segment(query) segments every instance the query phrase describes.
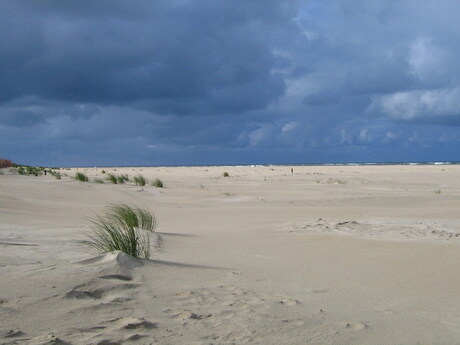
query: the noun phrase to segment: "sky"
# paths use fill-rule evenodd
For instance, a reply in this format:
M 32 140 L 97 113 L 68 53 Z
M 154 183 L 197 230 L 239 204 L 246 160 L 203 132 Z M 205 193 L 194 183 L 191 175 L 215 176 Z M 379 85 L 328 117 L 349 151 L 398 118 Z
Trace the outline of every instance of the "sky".
M 23 164 L 53 166 L 277 164 L 356 162 L 460 161 L 460 2 L 456 0 L 232 0 L 78 0 L 1 0 L 0 5 L 0 156 Z

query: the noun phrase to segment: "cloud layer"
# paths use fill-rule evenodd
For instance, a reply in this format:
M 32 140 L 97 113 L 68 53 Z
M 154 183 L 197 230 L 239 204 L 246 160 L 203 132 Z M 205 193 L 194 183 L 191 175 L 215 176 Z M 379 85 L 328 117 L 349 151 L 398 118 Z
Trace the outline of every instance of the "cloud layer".
M 460 3 L 453 1 L 352 1 L 190 1 L 52 1 L 6 0 L 0 3 L 0 155 L 25 163 L 56 165 L 91 165 L 295 163 L 349 161 L 459 160 L 460 90 L 459 25 L 455 14 L 460 12 Z

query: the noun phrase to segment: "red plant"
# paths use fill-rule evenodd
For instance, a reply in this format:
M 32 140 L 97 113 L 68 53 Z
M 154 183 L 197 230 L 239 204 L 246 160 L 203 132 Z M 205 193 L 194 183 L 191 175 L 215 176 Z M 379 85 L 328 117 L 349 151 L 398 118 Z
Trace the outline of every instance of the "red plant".
M 0 168 L 4 168 L 11 167 L 13 164 L 11 160 L 7 159 L 0 158 Z

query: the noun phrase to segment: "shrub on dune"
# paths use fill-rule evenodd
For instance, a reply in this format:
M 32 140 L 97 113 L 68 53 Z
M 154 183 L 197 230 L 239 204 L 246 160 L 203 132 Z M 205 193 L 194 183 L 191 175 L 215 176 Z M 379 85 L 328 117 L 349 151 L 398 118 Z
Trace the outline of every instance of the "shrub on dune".
M 11 167 L 13 166 L 13 162 L 11 160 L 7 159 L 0 158 L 0 168 L 6 168 Z
M 77 172 L 74 177 L 75 179 L 76 180 L 82 182 L 88 182 L 89 180 L 87 176 L 87 175 L 84 174 L 80 172 Z
M 93 233 L 89 235 L 89 239 L 82 242 L 86 245 L 96 254 L 102 254 L 118 250 L 134 257 L 149 258 L 150 254 L 150 246 L 149 233 L 154 231 L 156 226 L 156 219 L 154 215 L 146 210 L 124 204 L 113 204 L 108 207 L 104 216 L 97 216 L 94 218 L 90 218 L 92 225 Z
M 147 182 L 147 180 L 141 175 L 139 175 L 134 177 L 134 183 L 137 185 L 141 186 L 145 186 Z
M 117 178 L 116 176 L 112 174 L 108 174 L 107 179 L 110 182 L 114 184 L 117 184 L 118 183 Z
M 152 182 L 152 186 L 154 186 L 158 188 L 162 188 L 164 187 L 163 182 L 159 179 L 158 178 L 156 179 Z
M 57 179 L 60 180 L 62 178 L 60 172 L 58 172 L 53 170 L 49 170 L 47 171 Z

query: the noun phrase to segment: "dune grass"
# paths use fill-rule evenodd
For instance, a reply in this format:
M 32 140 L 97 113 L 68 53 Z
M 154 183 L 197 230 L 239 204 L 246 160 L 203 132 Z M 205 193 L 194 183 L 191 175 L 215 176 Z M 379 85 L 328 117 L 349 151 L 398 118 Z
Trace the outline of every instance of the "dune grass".
M 158 188 L 162 188 L 164 187 L 163 183 L 160 179 L 156 178 L 152 183 L 152 186 L 154 186 Z
M 223 177 L 229 177 L 229 173 L 228 172 L 224 172 L 223 175 Z
M 143 258 L 149 258 L 150 254 L 150 247 L 149 232 L 153 232 L 156 227 L 156 219 L 154 215 L 146 210 L 124 204 L 111 204 L 107 209 L 104 216 L 97 216 L 88 220 L 92 223 L 93 233 L 89 235 L 89 239 L 82 242 L 92 251 L 97 254 L 102 254 L 118 250 L 134 257 Z
M 110 182 L 114 184 L 117 184 L 118 183 L 117 178 L 116 176 L 112 174 L 108 174 L 107 179 Z
M 52 170 L 48 170 L 48 172 L 56 178 L 56 179 L 61 180 L 62 176 L 61 176 L 60 172 L 59 172 Z
M 142 175 L 137 175 L 139 176 L 135 176 L 133 180 L 136 185 L 141 186 L 145 186 L 147 182 L 147 178 L 146 180 Z
M 74 177 L 75 180 L 82 182 L 87 182 L 89 181 L 88 176 L 80 172 L 77 172 Z
M 104 184 L 104 180 L 100 178 L 96 178 L 95 177 L 94 182 L 100 184 Z

